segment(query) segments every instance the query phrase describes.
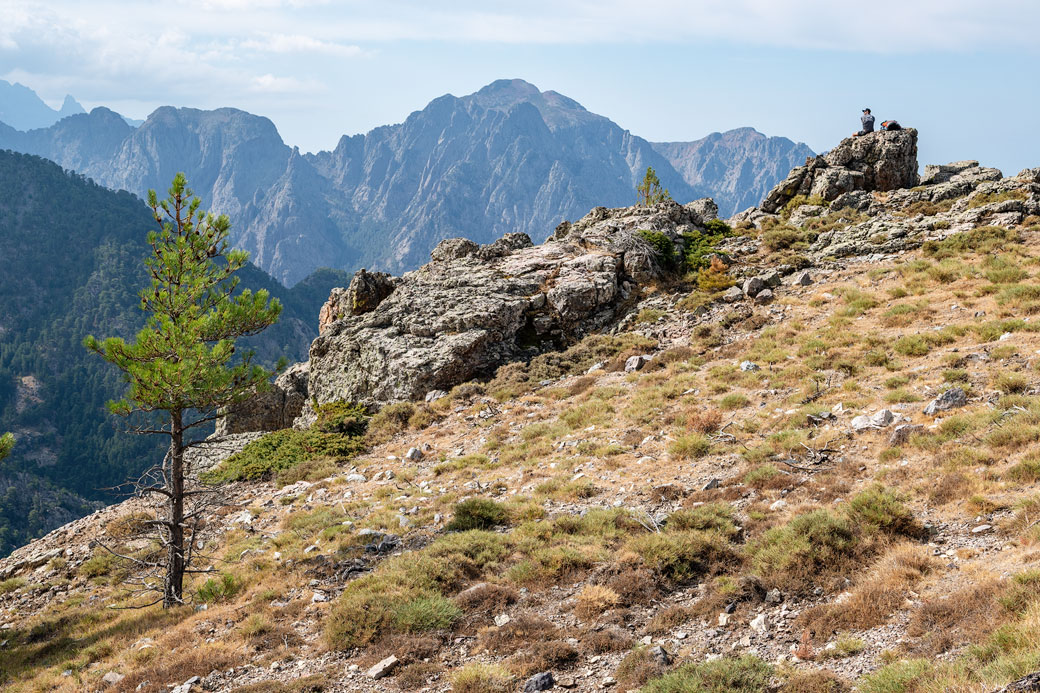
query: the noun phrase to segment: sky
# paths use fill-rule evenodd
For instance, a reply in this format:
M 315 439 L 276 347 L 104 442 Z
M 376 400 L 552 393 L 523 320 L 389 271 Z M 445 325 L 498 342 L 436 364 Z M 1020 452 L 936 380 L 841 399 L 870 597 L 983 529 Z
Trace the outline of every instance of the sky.
M 271 118 L 286 142 L 307 151 L 334 148 L 339 138 L 400 121 L 442 94 L 465 95 L 499 78 L 520 78 L 563 94 L 650 141 L 693 140 L 712 132 L 750 125 L 768 135 L 783 135 L 823 152 L 859 128 L 860 110 L 869 106 L 880 121 L 891 118 L 920 130 L 919 161 L 923 164 L 974 158 L 1011 174 L 1040 164 L 1037 110 L 1040 99 L 1040 3 L 1033 0 L 904 0 L 896 5 L 825 0 L 528 0 L 524 2 L 395 0 L 182 0 L 174 4 L 140 0 L 0 0 L 0 79 L 26 84 L 56 108 L 68 92 L 88 108 L 104 105 L 132 118 L 144 118 L 161 104 L 209 109 L 228 105 Z

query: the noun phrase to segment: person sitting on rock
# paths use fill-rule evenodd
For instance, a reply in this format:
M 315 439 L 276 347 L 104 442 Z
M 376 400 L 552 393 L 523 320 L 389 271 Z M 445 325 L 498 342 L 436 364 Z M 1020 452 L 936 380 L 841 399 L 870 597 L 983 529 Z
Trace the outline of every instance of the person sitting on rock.
M 873 132 L 875 119 L 869 108 L 863 109 L 861 119 L 862 129 L 852 136 L 862 136 Z

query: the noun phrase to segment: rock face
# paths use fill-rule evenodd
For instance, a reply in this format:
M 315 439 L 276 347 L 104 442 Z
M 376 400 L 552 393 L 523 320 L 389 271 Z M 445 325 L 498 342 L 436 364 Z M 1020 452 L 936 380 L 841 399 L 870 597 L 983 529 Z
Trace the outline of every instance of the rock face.
M 886 191 L 912 187 L 918 184 L 917 132 L 913 127 L 898 131 L 881 131 L 858 137 L 847 138 L 828 153 L 807 159 L 805 165 L 793 168 L 788 176 L 768 193 L 760 206 L 761 212 L 776 213 L 797 195 L 818 196 L 829 203 L 844 194 L 854 191 Z
M 382 300 L 392 293 L 396 285 L 396 280 L 387 273 L 379 272 L 371 273 L 361 268 L 353 277 L 347 289 L 337 288 L 332 291 L 328 300 L 322 307 L 319 316 L 319 332 L 323 332 L 332 323 L 349 315 L 359 315 L 374 310 Z
M 463 239 L 445 239 L 433 250 L 431 262 L 397 280 L 394 289 L 366 313 L 344 313 L 343 318 L 328 324 L 310 349 L 310 402 L 355 401 L 375 405 L 401 400 L 422 400 L 430 390 L 450 390 L 454 385 L 489 373 L 505 362 L 562 346 L 566 341 L 610 324 L 638 284 L 661 276 L 655 251 L 635 231 L 642 229 L 660 231 L 681 245 L 681 233 L 699 228 L 714 215 L 715 206 L 702 202 L 681 205 L 670 201 L 649 208 L 595 209 L 575 224 L 562 223 L 546 243 L 535 246 L 526 234 L 513 233 L 485 246 Z M 356 277 L 354 282 L 367 285 L 369 280 Z
M 301 412 L 308 398 L 309 363 L 296 363 L 277 377 L 270 390 L 258 394 L 234 407 L 217 420 L 214 436 L 219 437 L 248 432 L 273 431 L 291 427 L 294 420 Z

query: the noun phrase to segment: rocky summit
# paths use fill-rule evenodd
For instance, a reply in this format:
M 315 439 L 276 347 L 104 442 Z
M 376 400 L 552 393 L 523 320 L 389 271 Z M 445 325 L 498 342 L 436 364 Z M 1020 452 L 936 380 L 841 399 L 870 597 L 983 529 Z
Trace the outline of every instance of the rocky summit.
M 366 270 L 330 293 L 308 361 L 282 373 L 269 391 L 230 413 L 191 467 L 222 493 L 191 532 L 195 566 L 185 606 L 162 611 L 133 589 L 156 545 L 139 534 L 156 516 L 148 498 L 133 498 L 70 523 L 0 560 L 0 684 L 6 692 L 455 693 L 678 691 L 877 693 L 1030 691 L 1040 677 L 1040 574 L 1037 563 L 1040 456 L 1040 167 L 1009 176 L 971 160 L 926 166 L 918 179 L 912 130 L 843 142 L 843 153 L 792 172 L 793 185 L 723 223 L 711 201 L 594 210 L 576 222 L 560 224 L 541 245 L 518 232 L 484 244 L 455 237 L 436 244 L 426 265 L 398 276 Z
M 805 165 L 792 169 L 788 176 L 770 191 L 759 207 L 765 213 L 775 213 L 797 196 L 818 197 L 829 203 L 843 194 L 855 191 L 887 191 L 915 186 L 918 181 L 917 130 L 911 128 L 897 131 L 881 131 L 843 140 L 837 147 L 823 155 L 807 158 Z
M 610 328 L 643 286 L 662 277 L 665 269 L 639 230 L 660 232 L 681 249 L 684 233 L 696 232 L 716 217 L 717 209 L 709 199 L 682 205 L 670 201 L 649 207 L 597 208 L 575 223 L 562 223 L 545 243 L 535 246 L 526 234 L 513 233 L 485 246 L 462 238 L 444 240 L 432 251 L 431 262 L 396 279 L 359 270 L 347 291 L 335 291 L 322 312 L 326 322 L 310 350 L 309 402 L 354 401 L 372 405 L 424 398 L 429 391 L 446 390 L 473 378 L 489 376 L 501 364 L 561 347 L 589 333 Z

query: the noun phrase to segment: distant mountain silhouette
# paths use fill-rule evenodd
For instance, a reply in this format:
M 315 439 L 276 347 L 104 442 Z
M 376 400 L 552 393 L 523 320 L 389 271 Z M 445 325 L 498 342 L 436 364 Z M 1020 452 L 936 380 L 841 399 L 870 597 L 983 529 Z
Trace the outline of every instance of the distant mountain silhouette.
M 636 183 L 651 165 L 674 198 L 682 202 L 706 196 L 716 197 L 725 216 L 756 201 L 811 151 L 784 138 L 768 138 L 746 127 L 693 142 L 654 144 L 589 111 L 570 98 L 519 80 L 499 80 L 466 97 L 441 96 L 399 124 L 379 127 L 366 134 L 342 137 L 334 150 L 305 155 L 285 144 L 270 120 L 228 107 L 211 111 L 161 107 L 136 130 L 107 108 L 68 118 L 41 131 L 21 132 L 0 126 L 0 147 L 45 156 L 108 187 L 144 194 L 149 187 L 163 190 L 176 171 L 184 171 L 208 207 L 233 217 L 236 243 L 251 253 L 252 261 L 286 284 L 293 285 L 321 265 L 353 270 L 361 266 L 398 272 L 422 265 L 438 241 L 456 235 L 487 243 L 509 231 L 525 231 L 536 241 L 544 240 L 561 220 L 578 218 L 592 207 L 632 204 Z

